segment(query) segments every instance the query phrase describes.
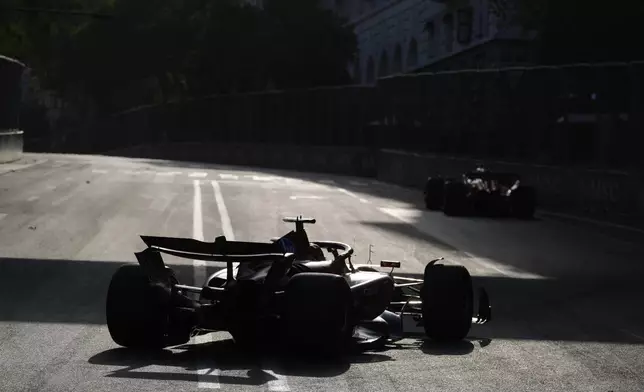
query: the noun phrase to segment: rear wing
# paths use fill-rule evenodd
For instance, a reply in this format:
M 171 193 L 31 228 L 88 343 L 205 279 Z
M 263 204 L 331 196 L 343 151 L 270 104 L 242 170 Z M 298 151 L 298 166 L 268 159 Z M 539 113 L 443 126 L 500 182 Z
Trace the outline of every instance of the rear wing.
M 188 238 L 141 236 L 141 238 L 148 247 L 145 251 L 135 253 L 139 263 L 150 278 L 157 280 L 163 280 L 166 273 L 166 269 L 160 253 L 196 260 L 226 262 L 227 276 L 227 282 L 234 281 L 233 263 L 277 261 L 293 262 L 294 254 L 284 252 L 280 243 L 239 242 L 226 240 L 225 236 L 217 237 L 214 242 L 210 243 Z
M 214 242 L 207 242 L 186 238 L 169 237 L 141 236 L 141 238 L 148 248 L 155 251 L 179 257 L 196 260 L 230 262 L 228 261 L 245 262 L 250 262 L 269 261 L 288 257 L 290 253 L 286 253 L 279 242 L 272 243 L 229 241 L 223 236 L 217 237 Z

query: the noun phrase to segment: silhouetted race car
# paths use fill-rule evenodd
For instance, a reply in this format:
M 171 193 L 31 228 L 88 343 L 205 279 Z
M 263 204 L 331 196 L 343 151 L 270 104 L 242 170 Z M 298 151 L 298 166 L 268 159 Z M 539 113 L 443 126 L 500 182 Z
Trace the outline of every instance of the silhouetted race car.
M 427 208 L 433 210 L 443 210 L 445 214 L 454 216 L 479 214 L 490 215 L 500 215 L 513 216 L 523 219 L 529 219 L 533 217 L 536 207 L 536 190 L 532 187 L 521 184 L 519 176 L 513 173 L 488 172 L 484 167 L 480 166 L 473 171 L 466 173 L 459 179 L 436 177 L 427 179 L 424 192 L 424 200 Z
M 192 336 L 217 331 L 229 331 L 236 343 L 247 348 L 269 348 L 303 350 L 308 353 L 341 353 L 350 347 L 361 350 L 380 346 L 388 342 L 410 336 L 425 336 L 438 341 L 457 341 L 466 337 L 472 324 L 483 324 L 491 319 L 491 309 L 487 293 L 480 288 L 478 314 L 473 318 L 473 286 L 469 272 L 462 266 L 439 264 L 440 259 L 428 262 L 422 279 L 396 277 L 391 273 L 401 265 L 396 261 L 382 261 L 379 268 L 391 268 L 389 273 L 381 271 L 373 265 L 353 265 L 351 261 L 352 248 L 344 243 L 320 241 L 309 242 L 304 223 L 315 223 L 314 219 L 298 217 L 283 220 L 296 223 L 296 229 L 270 242 L 247 242 L 229 241 L 223 236 L 210 243 L 181 238 L 141 236 L 148 248 L 136 254 L 138 265 L 122 265 L 113 276 L 108 290 L 106 308 L 107 323 L 112 339 L 121 346 L 136 348 L 160 348 L 186 343 Z M 227 267 L 209 276 L 201 286 L 181 285 L 173 271 L 164 264 L 161 253 L 192 259 L 226 262 Z M 327 260 L 324 256 L 325 249 L 332 256 Z

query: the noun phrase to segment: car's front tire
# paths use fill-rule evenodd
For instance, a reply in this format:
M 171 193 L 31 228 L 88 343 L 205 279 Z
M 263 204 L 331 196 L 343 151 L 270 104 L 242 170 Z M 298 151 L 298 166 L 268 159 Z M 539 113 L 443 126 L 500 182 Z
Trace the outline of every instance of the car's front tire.
M 473 289 L 471 277 L 466 268 L 462 266 L 450 266 L 439 264 L 426 266 L 424 277 L 424 282 L 421 292 L 423 322 L 426 335 L 433 340 L 441 342 L 459 341 L 466 337 L 471 327 L 473 310 Z
M 139 265 L 126 265 L 119 268 L 113 276 L 108 289 L 106 305 L 106 315 L 108 330 L 114 342 L 121 346 L 132 348 L 158 349 L 189 340 L 189 335 L 181 336 L 170 336 L 170 305 L 171 297 L 166 287 L 152 283 Z

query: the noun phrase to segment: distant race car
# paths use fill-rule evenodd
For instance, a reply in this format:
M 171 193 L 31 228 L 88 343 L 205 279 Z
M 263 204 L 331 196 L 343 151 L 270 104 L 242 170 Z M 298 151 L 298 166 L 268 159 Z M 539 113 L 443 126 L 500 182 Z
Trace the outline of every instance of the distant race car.
M 484 324 L 492 318 L 488 294 L 480 288 L 478 314 L 473 318 L 473 286 L 469 272 L 462 266 L 439 264 L 437 259 L 427 263 L 423 279 L 392 276 L 391 272 L 401 264 L 396 261 L 381 261 L 380 268 L 392 268 L 389 273 L 380 271 L 372 265 L 355 265 L 351 263 L 352 247 L 340 242 L 309 242 L 304 223 L 315 223 L 314 218 L 284 218 L 284 222 L 295 222 L 296 229 L 270 242 L 248 242 L 228 241 L 223 235 L 211 243 L 181 238 L 141 236 L 148 248 L 136 254 L 138 265 L 122 265 L 113 276 L 107 293 L 106 312 L 107 324 L 112 340 L 124 347 L 156 349 L 186 343 L 192 336 L 217 331 L 229 331 L 236 343 L 247 348 L 275 347 L 279 350 L 292 349 L 316 353 L 330 352 L 341 353 L 348 348 L 367 349 L 406 337 L 425 336 L 438 341 L 457 341 L 466 337 L 472 324 Z M 180 284 L 173 271 L 164 264 L 161 253 L 197 260 L 226 262 L 227 267 L 208 277 L 201 287 Z M 333 256 L 325 260 L 323 248 Z
M 431 210 L 442 210 L 447 215 L 457 216 L 459 215 L 488 214 L 511 216 L 523 219 L 529 219 L 533 217 L 537 204 L 536 190 L 532 187 L 521 184 L 519 176 L 513 173 L 505 173 L 491 172 L 480 166 L 473 171 L 465 173 L 459 179 L 436 177 L 428 177 L 424 191 L 424 199 L 426 207 Z

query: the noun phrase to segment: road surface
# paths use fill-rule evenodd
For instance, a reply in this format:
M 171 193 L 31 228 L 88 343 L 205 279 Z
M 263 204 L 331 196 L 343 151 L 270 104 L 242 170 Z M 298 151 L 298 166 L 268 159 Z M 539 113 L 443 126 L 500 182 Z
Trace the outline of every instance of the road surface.
M 548 220 L 522 221 L 444 217 L 441 213 L 422 210 L 421 198 L 416 192 L 366 179 L 160 161 L 57 155 L 29 155 L 21 162 L 0 169 L 0 391 L 194 391 L 212 389 L 231 391 L 635 391 L 644 390 L 644 336 L 642 239 Z M 210 240 L 219 235 L 250 240 L 266 240 L 292 229 L 280 217 L 299 214 L 317 217 L 319 223 L 309 228 L 311 238 L 347 241 L 356 248 L 356 262 L 367 262 L 372 244 L 372 262 L 387 259 L 402 260 L 401 274 L 419 275 L 428 261 L 440 256 L 469 268 L 477 284 L 487 287 L 494 305 L 494 322 L 473 328 L 467 341 L 449 348 L 409 339 L 384 351 L 356 355 L 336 363 L 295 362 L 273 358 L 248 358 L 236 351 L 227 333 L 212 334 L 179 348 L 143 355 L 118 348 L 111 340 L 104 321 L 105 294 L 111 275 L 121 264 L 135 262 L 133 252 L 144 249 L 139 234 L 194 237 Z M 220 266 L 199 264 L 189 260 L 169 259 L 182 281 L 191 284 Z

